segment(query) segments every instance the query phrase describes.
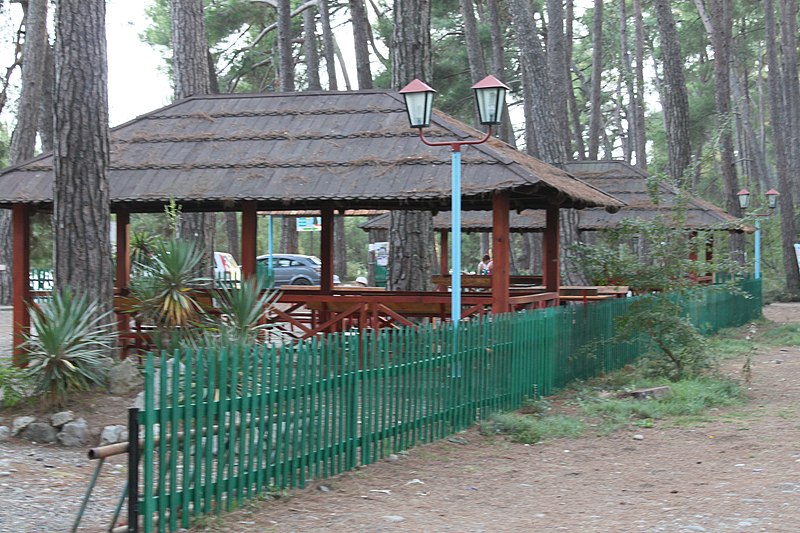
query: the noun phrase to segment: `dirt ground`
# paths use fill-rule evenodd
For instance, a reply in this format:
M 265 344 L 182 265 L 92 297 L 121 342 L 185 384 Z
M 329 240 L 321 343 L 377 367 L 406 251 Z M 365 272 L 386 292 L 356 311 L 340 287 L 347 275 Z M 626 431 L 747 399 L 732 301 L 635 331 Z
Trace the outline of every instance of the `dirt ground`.
M 618 431 L 610 435 L 557 440 L 529 446 L 481 436 L 473 430 L 443 441 L 417 448 L 355 471 L 315 483 L 278 500 L 251 503 L 225 517 L 205 519 L 204 525 L 217 532 L 373 532 L 396 531 L 467 532 L 558 531 L 581 532 L 800 532 L 800 408 L 796 399 L 800 393 L 800 345 L 759 352 L 754 355 L 749 404 L 712 413 L 712 421 L 684 428 L 657 421 L 654 427 Z M 0 444 L 0 532 L 69 531 L 94 465 L 85 459 L 85 450 L 35 445 L 14 439 Z M 125 467 L 121 458 L 105 466 L 81 531 L 100 531 L 107 527 L 124 481 Z M 800 322 L 800 304 L 775 304 L 765 307 L 765 317 L 776 322 Z M 122 411 L 129 399 L 105 396 L 94 399 L 93 415 L 109 423 L 115 416 L 114 404 Z M 726 364 L 727 372 L 739 373 L 741 360 Z

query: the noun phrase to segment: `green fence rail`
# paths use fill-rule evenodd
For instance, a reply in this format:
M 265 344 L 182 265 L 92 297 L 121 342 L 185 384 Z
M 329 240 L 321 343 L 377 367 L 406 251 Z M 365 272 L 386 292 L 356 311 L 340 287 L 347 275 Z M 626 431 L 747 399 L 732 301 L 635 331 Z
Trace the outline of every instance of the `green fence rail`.
M 254 347 L 246 350 L 194 351 L 147 357 L 144 407 L 139 416 L 144 433 L 141 493 L 137 504 L 144 518 L 143 531 L 172 531 L 189 526 L 192 517 L 221 512 L 270 489 L 304 487 L 310 480 L 328 477 L 422 443 L 439 439 L 466 428 L 494 412 L 517 408 L 525 398 L 548 394 L 574 380 L 617 369 L 637 359 L 647 348 L 644 342 L 619 344 L 607 342 L 613 335 L 614 319 L 627 310 L 632 299 L 618 299 L 585 306 L 577 305 L 517 314 L 498 315 L 487 320 L 462 323 L 456 328 L 426 326 L 361 334 L 336 334 L 294 345 Z M 707 332 L 740 324 L 761 315 L 760 282 L 744 282 L 741 295 L 709 290 L 702 298 L 685 303 L 686 310 Z

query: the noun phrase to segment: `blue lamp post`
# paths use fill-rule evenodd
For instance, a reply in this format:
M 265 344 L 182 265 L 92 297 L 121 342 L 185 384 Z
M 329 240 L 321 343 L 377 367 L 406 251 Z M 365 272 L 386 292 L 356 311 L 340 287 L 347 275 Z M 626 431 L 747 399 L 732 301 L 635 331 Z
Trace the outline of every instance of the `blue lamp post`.
M 480 124 L 488 126 L 488 131 L 482 139 L 459 141 L 431 142 L 424 137 L 423 129 L 430 126 L 433 96 L 436 91 L 416 78 L 399 92 L 403 94 L 411 128 L 419 129 L 419 136 L 423 143 L 429 146 L 450 146 L 452 166 L 451 221 L 452 242 L 451 251 L 452 284 L 451 291 L 451 319 L 456 325 L 461 317 L 461 146 L 485 143 L 490 138 L 493 126 L 501 123 L 502 112 L 508 87 L 491 74 L 471 87 L 474 91 L 479 114 Z
M 756 231 L 755 230 L 754 259 L 754 276 L 757 280 L 761 278 L 761 228 L 760 217 L 769 216 L 769 212 L 765 214 L 758 213 L 754 214 Z M 743 189 L 737 193 L 737 195 L 740 207 L 745 211 L 749 206 L 750 193 L 747 189 Z M 778 197 L 780 193 L 774 189 L 771 189 L 766 193 L 769 209 L 776 209 Z

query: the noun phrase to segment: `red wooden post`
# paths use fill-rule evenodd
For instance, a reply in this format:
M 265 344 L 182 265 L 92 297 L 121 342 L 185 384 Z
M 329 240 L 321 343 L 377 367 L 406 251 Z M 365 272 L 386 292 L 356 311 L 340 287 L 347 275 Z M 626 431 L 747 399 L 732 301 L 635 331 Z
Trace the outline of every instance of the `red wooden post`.
M 543 280 L 546 292 L 554 292 L 558 293 L 560 285 L 560 272 L 559 255 L 560 251 L 559 240 L 559 210 L 558 206 L 548 206 L 546 209 L 546 225 L 543 237 Z
M 257 209 L 256 202 L 252 201 L 246 201 L 242 203 L 241 242 L 241 260 L 242 278 L 247 279 L 256 275 L 257 267 L 257 254 L 256 250 L 257 232 Z
M 698 261 L 698 242 L 697 244 L 698 232 L 696 231 L 691 231 L 689 236 L 690 244 L 689 256 L 689 260 L 694 261 Z
M 27 305 L 30 300 L 30 284 L 29 280 L 30 260 L 29 250 L 30 246 L 30 214 L 27 206 L 23 204 L 14 204 L 12 208 L 12 245 L 13 263 L 12 267 L 13 321 L 12 331 L 13 335 L 13 365 L 18 366 L 24 365 L 24 352 L 20 347 L 24 340 L 24 335 L 30 331 L 30 315 Z
M 116 288 L 115 294 L 127 295 L 130 285 L 131 261 L 130 232 L 130 213 L 125 210 L 121 210 L 116 213 L 116 278 L 115 282 Z
M 510 286 L 510 199 L 508 191 L 493 195 L 493 205 L 492 218 L 493 222 L 492 233 L 492 270 L 491 275 L 492 297 L 492 313 L 497 314 L 510 312 L 509 294 Z

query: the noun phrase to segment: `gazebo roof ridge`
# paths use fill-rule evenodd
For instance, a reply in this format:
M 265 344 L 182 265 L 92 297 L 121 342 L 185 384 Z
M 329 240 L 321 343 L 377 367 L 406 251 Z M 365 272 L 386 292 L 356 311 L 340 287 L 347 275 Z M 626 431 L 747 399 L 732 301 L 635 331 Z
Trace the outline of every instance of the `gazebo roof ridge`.
M 367 91 L 327 91 L 253 94 L 197 95 L 163 106 L 111 129 L 111 148 L 109 174 L 112 210 L 158 211 L 171 199 L 183 205 L 185 211 L 202 210 L 217 211 L 236 210 L 241 201 L 256 201 L 260 210 L 297 210 L 323 207 L 369 209 L 409 209 L 441 211 L 450 204 L 450 164 L 447 152 L 423 147 L 408 124 L 401 97 L 396 92 L 376 89 Z M 492 195 L 508 190 L 512 209 L 540 208 L 562 204 L 566 207 L 606 206 L 615 210 L 625 203 L 578 180 L 565 172 L 517 151 L 494 138 L 463 156 L 462 198 L 464 210 L 490 210 Z M 46 153 L 19 165 L 0 171 L 0 205 L 29 204 L 48 208 L 52 203 L 52 154 Z M 437 110 L 430 135 L 470 137 L 477 131 Z

